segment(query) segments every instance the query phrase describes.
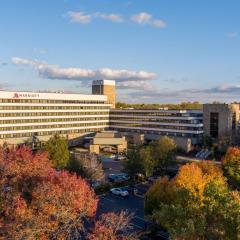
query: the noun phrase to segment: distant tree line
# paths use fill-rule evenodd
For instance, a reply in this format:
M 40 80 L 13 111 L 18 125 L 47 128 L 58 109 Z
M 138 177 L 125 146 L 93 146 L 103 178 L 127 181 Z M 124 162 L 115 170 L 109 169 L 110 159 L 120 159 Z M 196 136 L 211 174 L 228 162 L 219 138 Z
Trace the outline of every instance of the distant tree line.
M 167 108 L 171 110 L 176 110 L 181 109 L 185 110 L 186 109 L 201 109 L 203 108 L 203 104 L 198 102 L 184 102 L 177 104 L 130 104 L 121 102 L 117 102 L 116 107 L 117 108 L 126 108 L 143 109 L 156 109 Z

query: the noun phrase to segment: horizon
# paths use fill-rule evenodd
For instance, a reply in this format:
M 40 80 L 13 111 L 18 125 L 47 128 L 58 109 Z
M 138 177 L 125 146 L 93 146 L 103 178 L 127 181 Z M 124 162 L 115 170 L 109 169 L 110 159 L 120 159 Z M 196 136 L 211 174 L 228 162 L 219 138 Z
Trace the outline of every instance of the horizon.
M 28 0 L 20 1 L 11 0 L 2 2 L 0 10 L 0 25 L 2 32 L 0 42 L 0 89 L 10 91 L 44 91 L 51 92 L 62 91 L 68 93 L 90 94 L 90 81 L 99 79 L 116 80 L 117 86 L 117 101 L 129 103 L 170 104 L 185 102 L 239 102 L 240 86 L 240 41 L 239 28 L 240 16 L 238 12 L 240 2 L 233 0 L 226 2 L 222 0 L 210 2 L 206 0 L 193 3 L 189 0 L 167 2 L 163 1 L 125 0 L 120 2 L 115 0 L 110 3 L 106 0 L 99 1 L 95 0 L 87 1 L 58 0 L 33 2 Z

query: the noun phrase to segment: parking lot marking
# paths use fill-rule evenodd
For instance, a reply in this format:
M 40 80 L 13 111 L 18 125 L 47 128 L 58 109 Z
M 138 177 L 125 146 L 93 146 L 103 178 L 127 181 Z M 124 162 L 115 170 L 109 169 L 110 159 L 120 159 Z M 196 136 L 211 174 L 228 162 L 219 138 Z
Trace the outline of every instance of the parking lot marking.
M 111 193 L 110 197 L 111 196 L 115 198 L 122 199 L 124 200 L 128 198 L 126 197 L 124 197 Z
M 132 223 L 131 225 L 139 229 L 144 229 L 144 228 L 138 225 Z
M 136 216 L 133 218 L 139 219 L 145 222 L 148 221 L 146 219 Z
M 102 197 L 100 198 L 108 201 L 113 202 L 115 202 L 113 200 L 106 197 Z
M 116 195 L 113 196 L 120 199 L 124 199 L 122 200 L 127 199 L 127 197 L 123 197 Z

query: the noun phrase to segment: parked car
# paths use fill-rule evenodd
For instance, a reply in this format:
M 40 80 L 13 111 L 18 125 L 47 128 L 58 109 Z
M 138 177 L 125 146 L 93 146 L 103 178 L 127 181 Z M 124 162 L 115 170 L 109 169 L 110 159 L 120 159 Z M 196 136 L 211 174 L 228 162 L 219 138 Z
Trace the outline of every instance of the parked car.
M 109 174 L 108 176 L 108 180 L 111 182 L 115 182 L 116 178 L 116 175 L 114 174 Z
M 96 181 L 92 183 L 91 186 L 93 189 L 94 189 L 100 186 L 102 184 L 100 182 Z
M 119 196 L 125 197 L 129 195 L 129 192 L 127 190 L 120 188 L 111 188 L 110 191 L 111 193 Z
M 124 173 L 120 173 L 118 174 L 109 174 L 108 176 L 108 180 L 111 182 L 119 182 L 126 181 L 130 179 L 130 176 L 128 174 Z
M 116 175 L 118 175 L 118 176 L 124 180 L 129 180 L 130 178 L 130 176 L 126 173 L 121 173 Z

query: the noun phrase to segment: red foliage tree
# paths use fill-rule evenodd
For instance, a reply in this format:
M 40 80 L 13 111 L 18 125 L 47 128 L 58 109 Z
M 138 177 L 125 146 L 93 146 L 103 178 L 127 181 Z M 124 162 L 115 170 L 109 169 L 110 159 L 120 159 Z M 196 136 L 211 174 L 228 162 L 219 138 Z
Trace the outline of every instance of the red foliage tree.
M 46 153 L 41 153 L 33 154 L 30 148 L 22 147 L 21 148 L 8 150 L 0 148 L 0 163 L 1 209 L 1 227 L 0 235 L 5 239 L 64 239 L 75 236 L 79 236 L 79 231 L 83 230 L 83 224 L 84 218 L 90 218 L 95 216 L 97 200 L 93 192 L 84 180 L 75 175 L 64 172 L 58 172 L 52 168 L 51 163 L 48 158 Z

